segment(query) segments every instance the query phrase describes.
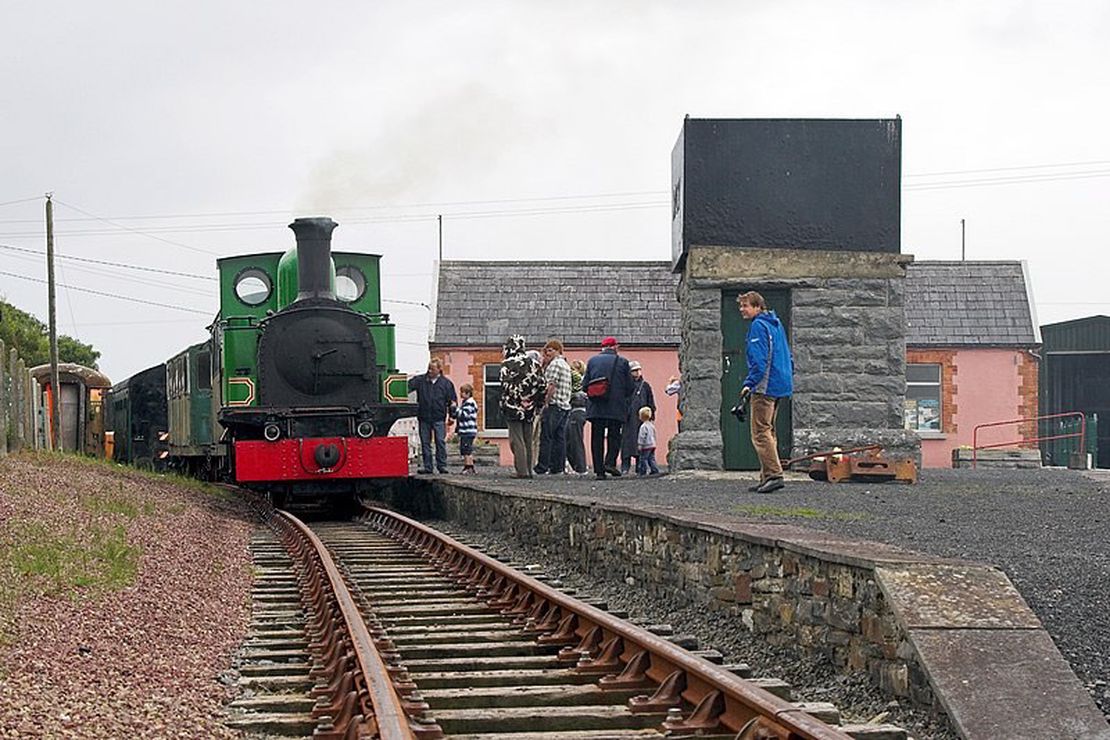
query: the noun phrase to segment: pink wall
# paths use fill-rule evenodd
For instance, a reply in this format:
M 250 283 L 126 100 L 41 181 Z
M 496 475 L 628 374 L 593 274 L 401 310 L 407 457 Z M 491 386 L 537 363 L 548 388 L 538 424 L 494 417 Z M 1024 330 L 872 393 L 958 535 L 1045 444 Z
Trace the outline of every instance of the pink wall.
M 678 374 L 678 357 L 676 349 L 653 349 L 625 348 L 620 352 L 626 359 L 639 361 L 643 367 L 644 377 L 652 386 L 657 408 L 656 428 L 657 432 L 657 460 L 665 464 L 669 441 L 677 432 L 677 396 L 666 396 L 664 390 L 670 377 Z M 493 348 L 478 349 L 450 349 L 434 350 L 432 354 L 443 359 L 448 369 L 447 375 L 457 387 L 468 382 L 478 387 L 480 373 L 476 370 L 471 378 L 471 366 L 494 361 Z M 480 428 L 479 439 L 497 443 L 501 448 L 501 465 L 513 464 L 505 433 L 488 435 Z M 588 361 L 598 350 L 568 348 L 565 354 L 569 362 L 578 359 Z M 590 427 L 587 423 L 585 431 L 588 460 Z
M 972 446 L 974 426 L 984 423 L 1021 418 L 1021 382 L 1019 371 L 1021 351 L 1006 349 L 963 349 L 955 352 L 954 362 L 955 368 L 954 387 L 951 396 L 955 404 L 954 430 L 946 430 L 943 439 L 922 439 L 922 467 L 952 467 L 952 450 L 964 445 Z M 979 444 L 1015 440 L 1021 433 L 1017 425 L 981 430 Z
M 954 352 L 955 376 L 951 393 L 945 393 L 946 401 L 954 403 L 953 430 L 946 430 L 942 438 L 922 438 L 922 467 L 951 467 L 951 451 L 962 445 L 972 445 L 972 428 L 981 423 L 1021 418 L 1021 377 L 1019 371 L 1021 351 L 1005 349 L 963 349 Z M 622 355 L 643 365 L 645 377 L 654 390 L 657 409 L 658 461 L 665 461 L 670 439 L 677 433 L 677 397 L 666 396 L 664 390 L 670 377 L 678 373 L 677 349 L 624 348 Z M 480 371 L 475 370 L 475 378 L 470 377 L 471 366 L 495 361 L 500 355 L 499 350 L 485 349 L 446 349 L 433 351 L 448 365 L 448 376 L 457 387 L 468 381 L 478 387 L 480 380 Z M 1002 442 L 1014 439 L 1020 434 L 1016 426 L 983 431 L 981 442 Z M 480 431 L 480 438 L 500 445 L 502 466 L 513 464 L 505 433 L 488 435 Z M 592 349 L 567 349 L 567 360 L 581 359 L 585 362 L 597 352 Z M 587 457 L 589 457 L 589 425 L 587 425 Z

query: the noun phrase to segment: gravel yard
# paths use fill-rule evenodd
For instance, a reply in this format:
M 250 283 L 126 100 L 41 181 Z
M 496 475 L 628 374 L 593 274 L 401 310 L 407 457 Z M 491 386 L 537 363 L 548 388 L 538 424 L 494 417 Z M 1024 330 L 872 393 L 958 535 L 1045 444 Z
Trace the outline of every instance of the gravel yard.
M 531 480 L 511 480 L 502 470 L 476 477 L 475 482 L 520 490 L 547 491 L 600 502 L 707 511 L 738 519 L 784 522 L 897 545 L 930 554 L 968 559 L 995 565 L 1005 571 L 1043 623 L 1104 714 L 1110 715 L 1110 543 L 1106 534 L 1110 520 L 1110 484 L 1074 471 L 1054 469 L 1014 470 L 932 470 L 923 470 L 919 484 L 828 484 L 794 476 L 780 492 L 760 496 L 746 490 L 755 480 L 751 474 L 716 473 L 682 474 L 650 479 L 631 477 L 598 481 L 591 477 L 541 476 Z M 728 639 L 736 642 L 736 657 L 754 663 L 765 660 L 784 664 L 780 675 L 805 686 L 807 673 L 820 667 L 791 670 L 788 656 L 756 645 L 741 644 L 744 637 L 720 628 L 712 616 L 676 604 L 682 630 L 710 636 L 718 650 L 729 650 Z M 636 611 L 643 597 L 619 584 L 605 584 L 603 595 Z M 922 738 L 930 730 L 918 728 Z
M 222 491 L 86 459 L 42 454 L 19 454 L 0 459 L 0 737 L 235 737 L 221 725 L 228 688 L 218 680 L 245 635 L 249 618 L 251 573 L 247 539 L 256 522 L 248 510 Z

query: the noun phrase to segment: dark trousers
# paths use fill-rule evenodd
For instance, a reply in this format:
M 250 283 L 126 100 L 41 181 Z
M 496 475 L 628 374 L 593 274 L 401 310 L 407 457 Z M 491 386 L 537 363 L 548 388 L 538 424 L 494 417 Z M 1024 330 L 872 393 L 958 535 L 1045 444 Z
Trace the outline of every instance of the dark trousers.
M 446 429 L 444 420 L 434 422 L 418 419 L 419 434 L 421 443 L 422 465 L 422 470 L 429 471 L 437 469 L 441 472 L 447 472 Z M 432 438 L 434 434 L 436 467 L 432 467 Z
M 591 419 L 591 450 L 594 470 L 596 474 L 603 474 L 606 468 L 615 468 L 621 445 L 622 422 L 618 420 Z M 608 436 L 608 446 L 606 447 L 605 440 Z
M 569 411 L 549 404 L 543 411 L 541 426 L 541 435 L 539 456 L 537 471 L 555 474 L 560 474 L 564 472 L 566 457 L 566 434 Z
M 584 443 L 585 411 L 580 409 L 570 414 L 567 425 L 566 443 L 566 456 L 573 470 L 578 473 L 585 473 L 588 469 Z

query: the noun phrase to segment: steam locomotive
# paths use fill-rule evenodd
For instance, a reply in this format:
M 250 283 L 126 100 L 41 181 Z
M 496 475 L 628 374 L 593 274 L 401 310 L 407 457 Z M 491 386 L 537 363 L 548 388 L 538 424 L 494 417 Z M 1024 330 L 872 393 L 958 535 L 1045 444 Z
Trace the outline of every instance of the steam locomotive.
M 380 305 L 380 256 L 331 250 L 331 234 L 337 224 L 329 218 L 297 218 L 291 225 L 297 246 L 287 251 L 224 258 L 217 261 L 220 279 L 220 311 L 208 328 L 208 339 L 112 387 L 106 400 L 106 428 L 112 432 L 115 460 L 175 469 L 204 478 L 230 480 L 268 493 L 277 505 L 364 491 L 375 480 L 408 476 L 408 440 L 388 433 L 396 419 L 415 415 L 416 406 L 408 401 L 407 377 L 395 369 L 395 328 Z

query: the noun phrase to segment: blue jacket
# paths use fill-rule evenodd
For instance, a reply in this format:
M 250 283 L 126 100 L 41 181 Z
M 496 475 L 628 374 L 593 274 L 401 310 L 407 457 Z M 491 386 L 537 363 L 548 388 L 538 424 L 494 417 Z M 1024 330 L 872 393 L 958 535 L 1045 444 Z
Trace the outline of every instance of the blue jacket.
M 754 392 L 777 398 L 792 396 L 793 389 L 793 361 L 783 326 L 774 311 L 765 310 L 756 315 L 748 332 L 746 354 L 749 371 L 742 387 L 750 388 Z
M 603 400 L 589 398 L 587 402 L 587 416 L 588 420 L 611 421 L 624 421 L 628 413 L 629 400 L 632 396 L 633 386 L 628 361 L 613 350 L 607 349 L 588 360 L 586 373 L 583 377 L 583 389 L 594 379 L 611 377 L 609 395 Z

